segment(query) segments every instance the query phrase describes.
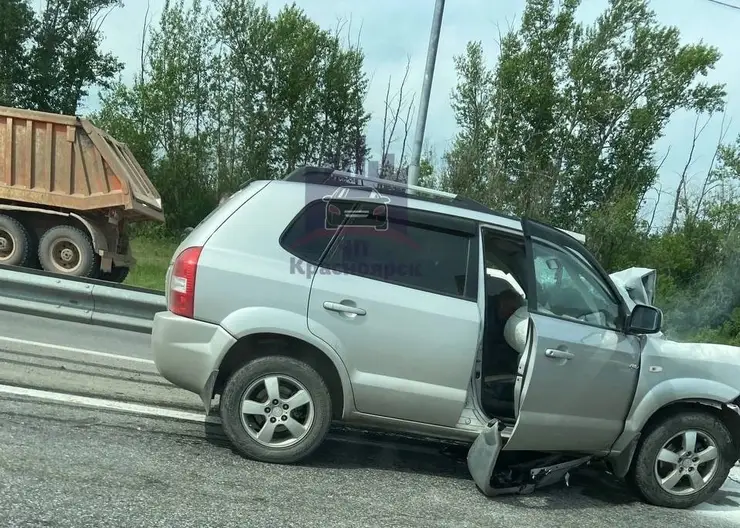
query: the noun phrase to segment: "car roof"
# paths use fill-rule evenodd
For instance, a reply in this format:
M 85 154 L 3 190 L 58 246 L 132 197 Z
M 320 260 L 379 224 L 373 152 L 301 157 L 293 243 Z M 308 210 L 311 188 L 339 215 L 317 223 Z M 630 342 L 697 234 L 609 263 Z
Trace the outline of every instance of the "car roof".
M 412 186 L 390 180 L 382 180 L 334 170 L 330 168 L 306 166 L 297 169 L 286 176 L 281 182 L 302 184 L 309 188 L 307 195 L 320 197 L 332 195 L 335 199 L 341 196 L 351 196 L 356 199 L 362 199 L 354 193 L 344 189 L 364 190 L 368 199 L 376 199 L 380 196 L 386 196 L 388 205 L 405 207 L 465 218 L 521 231 L 522 227 L 520 218 L 495 211 L 473 200 L 449 193 Z M 326 191 L 327 187 L 333 188 L 333 191 Z

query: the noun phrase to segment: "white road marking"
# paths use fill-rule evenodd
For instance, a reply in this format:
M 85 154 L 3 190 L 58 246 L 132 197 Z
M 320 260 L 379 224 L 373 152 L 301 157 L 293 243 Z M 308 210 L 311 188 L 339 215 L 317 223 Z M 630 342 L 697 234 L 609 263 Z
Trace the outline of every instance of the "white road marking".
M 221 418 L 215 415 L 209 416 L 202 414 L 149 405 L 135 404 L 112 400 L 81 396 L 64 393 L 12 386 L 0 384 L 0 395 L 5 394 L 64 404 L 70 404 L 84 407 L 171 419 L 197 423 L 221 424 Z M 398 444 L 391 441 L 385 441 L 377 439 L 369 440 L 358 438 L 353 438 L 346 435 L 331 432 L 327 435 L 327 439 L 360 445 L 375 447 L 387 447 L 428 454 L 437 453 L 438 449 L 423 445 Z
M 28 397 L 42 400 L 121 412 L 125 412 L 143 415 L 174 419 L 199 423 L 210 423 L 221 424 L 219 417 L 166 408 L 147 405 L 128 403 L 119 401 L 88 397 L 56 392 L 5 385 L 0 384 L 0 394 Z
M 154 406 L 128 403 L 119 401 L 88 397 L 49 391 L 12 386 L 0 384 L 0 394 L 25 397 L 65 404 L 73 404 L 85 407 L 179 420 L 197 423 L 207 423 L 221 425 L 220 417 Z M 740 519 L 740 511 L 735 507 L 720 507 L 704 504 L 693 509 L 698 515 L 720 518 L 737 523 Z M 354 439 L 330 433 L 326 438 L 345 442 L 366 445 L 377 446 L 386 442 L 369 441 L 361 439 Z M 736 493 L 740 491 L 740 487 L 734 479 L 740 478 L 740 468 L 735 467 L 727 483 L 723 486 L 723 490 Z M 404 445 L 406 450 L 428 453 L 437 451 L 428 447 Z M 398 448 L 393 442 L 387 444 Z
M 91 350 L 65 346 L 14 338 L 0 336 L 0 344 L 33 346 L 63 352 L 68 352 L 93 356 L 112 359 L 116 359 L 134 362 L 153 365 L 154 361 L 147 359 L 100 352 Z

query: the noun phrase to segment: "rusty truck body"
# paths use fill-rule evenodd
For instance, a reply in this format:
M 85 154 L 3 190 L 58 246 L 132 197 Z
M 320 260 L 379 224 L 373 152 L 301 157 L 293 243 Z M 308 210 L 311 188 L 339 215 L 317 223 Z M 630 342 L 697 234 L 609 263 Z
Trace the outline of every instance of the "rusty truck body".
M 135 262 L 130 250 L 127 233 L 127 224 L 140 221 L 165 221 L 161 197 L 127 146 L 113 138 L 86 119 L 0 106 L 0 264 L 37 268 L 61 274 L 122 282 Z

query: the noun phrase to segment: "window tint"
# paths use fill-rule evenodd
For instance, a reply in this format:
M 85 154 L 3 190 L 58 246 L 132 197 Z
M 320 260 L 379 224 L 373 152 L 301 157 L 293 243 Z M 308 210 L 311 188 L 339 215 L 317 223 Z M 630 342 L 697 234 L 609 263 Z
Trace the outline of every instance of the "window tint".
M 600 326 L 616 329 L 621 328 L 621 319 L 618 300 L 614 298 L 609 287 L 594 269 L 586 262 L 573 252 L 538 243 L 533 243 L 538 309 L 565 318 L 575 319 Z
M 345 227 L 341 237 L 322 264 L 326 268 L 441 294 L 456 296 L 464 296 L 466 292 L 466 281 L 468 269 L 468 256 L 472 235 L 417 223 L 399 218 L 381 215 L 371 223 L 366 216 Z
M 323 201 L 319 200 L 311 203 L 300 212 L 282 235 L 280 242 L 283 248 L 306 262 L 317 265 L 322 254 L 336 232 L 336 227 L 327 224 L 327 204 Z

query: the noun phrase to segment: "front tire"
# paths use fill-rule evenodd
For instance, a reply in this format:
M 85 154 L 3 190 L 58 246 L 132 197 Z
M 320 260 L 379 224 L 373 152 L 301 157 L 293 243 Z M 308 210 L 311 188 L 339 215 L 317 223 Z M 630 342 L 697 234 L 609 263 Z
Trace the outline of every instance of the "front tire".
M 308 364 L 285 356 L 267 356 L 247 363 L 231 376 L 221 397 L 220 409 L 223 428 L 227 436 L 240 453 L 250 458 L 264 462 L 283 464 L 295 463 L 309 456 L 321 445 L 331 425 L 332 405 L 330 394 L 326 384 L 320 375 Z
M 690 508 L 707 500 L 724 484 L 735 461 L 736 454 L 731 433 L 721 420 L 711 414 L 700 412 L 683 412 L 666 418 L 648 431 L 639 448 L 630 477 L 640 494 L 652 505 L 680 509 Z

